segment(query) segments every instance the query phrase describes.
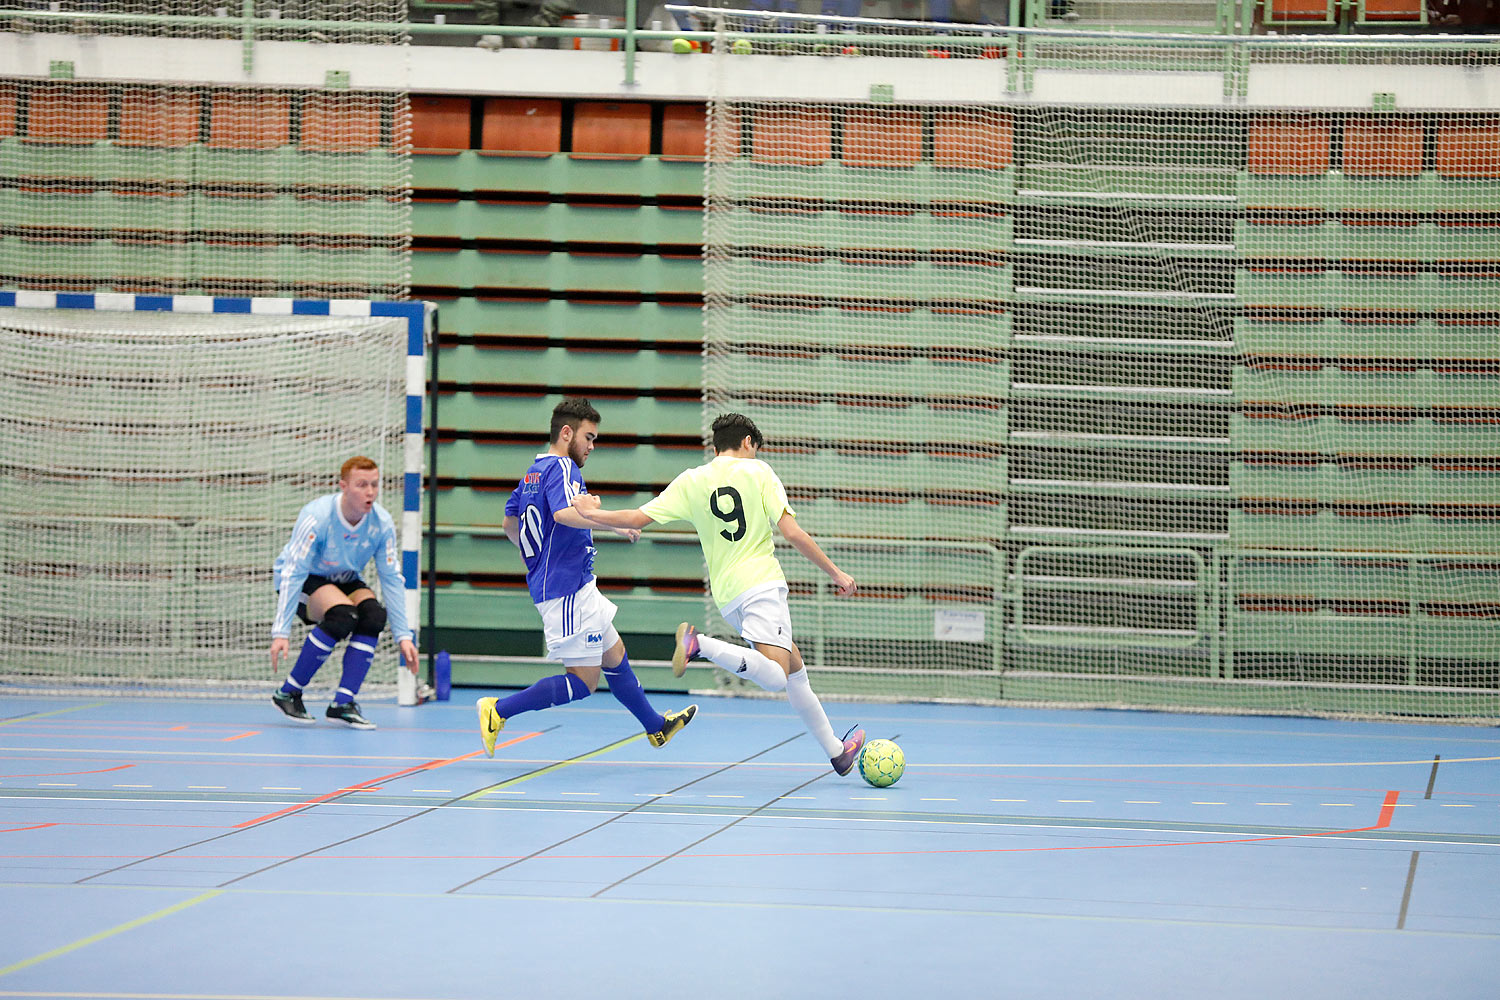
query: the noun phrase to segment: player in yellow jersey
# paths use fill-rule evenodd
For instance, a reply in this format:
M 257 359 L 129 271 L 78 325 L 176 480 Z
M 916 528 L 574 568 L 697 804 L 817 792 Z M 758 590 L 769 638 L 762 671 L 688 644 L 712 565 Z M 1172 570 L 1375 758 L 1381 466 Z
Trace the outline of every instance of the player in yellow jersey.
M 834 564 L 796 520 L 779 479 L 769 465 L 756 457 L 764 437 L 749 418 L 732 412 L 718 417 L 712 425 L 715 459 L 679 474 L 662 493 L 637 510 L 603 510 L 597 497 L 581 492 L 571 503 L 588 520 L 609 528 L 640 528 L 655 523 L 686 519 L 694 526 L 708 565 L 711 591 L 724 619 L 753 647 L 749 648 L 700 634 L 689 622 L 678 626 L 673 661 L 674 675 L 683 675 L 687 661 L 701 655 L 732 674 L 743 675 L 767 691 L 786 691 L 789 702 L 828 755 L 838 775 L 849 773 L 864 742 L 865 731 L 853 728 L 839 740 L 808 680 L 801 654 L 793 639 L 784 573 L 774 554 L 772 524 L 805 557 L 830 577 L 840 597 L 856 593 L 856 581 Z

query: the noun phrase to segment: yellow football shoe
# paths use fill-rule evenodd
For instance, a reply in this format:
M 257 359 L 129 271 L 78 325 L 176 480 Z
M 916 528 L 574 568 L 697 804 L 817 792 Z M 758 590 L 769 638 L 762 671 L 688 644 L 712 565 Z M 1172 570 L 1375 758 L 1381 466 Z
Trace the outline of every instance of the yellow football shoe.
M 664 716 L 665 724 L 661 731 L 646 734 L 653 747 L 659 748 L 664 746 L 671 740 L 673 736 L 690 722 L 697 712 L 698 706 L 694 704 L 688 706 L 684 709 L 677 712 L 668 713 Z
M 497 736 L 504 728 L 506 719 L 498 715 L 495 709 L 498 699 L 493 697 L 479 699 L 476 703 L 478 712 L 480 729 L 486 755 L 493 758 Z

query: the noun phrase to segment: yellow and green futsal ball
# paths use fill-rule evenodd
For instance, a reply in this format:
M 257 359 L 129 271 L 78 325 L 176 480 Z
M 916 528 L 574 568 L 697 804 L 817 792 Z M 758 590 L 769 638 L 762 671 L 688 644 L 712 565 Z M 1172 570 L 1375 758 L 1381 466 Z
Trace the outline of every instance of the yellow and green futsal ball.
M 859 772 L 867 783 L 876 787 L 887 787 L 894 784 L 902 776 L 905 766 L 904 752 L 894 741 L 887 739 L 876 739 L 866 743 L 859 757 Z

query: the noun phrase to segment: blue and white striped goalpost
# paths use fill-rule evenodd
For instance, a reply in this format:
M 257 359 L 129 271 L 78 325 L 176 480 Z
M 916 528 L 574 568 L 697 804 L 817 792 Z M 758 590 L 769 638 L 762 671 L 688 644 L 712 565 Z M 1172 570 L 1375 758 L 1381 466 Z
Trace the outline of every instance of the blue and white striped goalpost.
M 147 313 L 202 314 L 238 314 L 262 317 L 314 317 L 387 318 L 405 322 L 405 405 L 402 480 L 403 492 L 400 528 L 405 586 L 404 603 L 409 621 L 415 630 L 420 622 L 420 551 L 423 535 L 421 512 L 424 448 L 423 405 L 426 377 L 426 345 L 433 334 L 436 312 L 434 304 L 417 301 L 315 300 L 281 298 L 26 291 L 0 291 L 0 308 L 48 310 L 84 310 Z M 398 689 L 402 703 L 414 703 L 412 677 L 405 669 L 398 669 Z M 267 568 L 275 551 L 265 553 Z

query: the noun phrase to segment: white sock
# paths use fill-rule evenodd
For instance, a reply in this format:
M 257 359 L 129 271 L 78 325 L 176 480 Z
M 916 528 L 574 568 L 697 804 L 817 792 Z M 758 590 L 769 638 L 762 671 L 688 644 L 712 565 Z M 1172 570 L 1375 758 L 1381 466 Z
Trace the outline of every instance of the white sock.
M 777 663 L 757 650 L 699 634 L 698 640 L 700 652 L 716 665 L 737 676 L 744 676 L 765 690 L 775 692 L 785 690 L 787 685 L 787 675 Z
M 837 757 L 843 750 L 843 744 L 834 733 L 822 705 L 812 689 L 805 667 L 788 675 L 786 690 L 788 700 L 801 718 L 808 730 L 823 747 L 828 757 Z

